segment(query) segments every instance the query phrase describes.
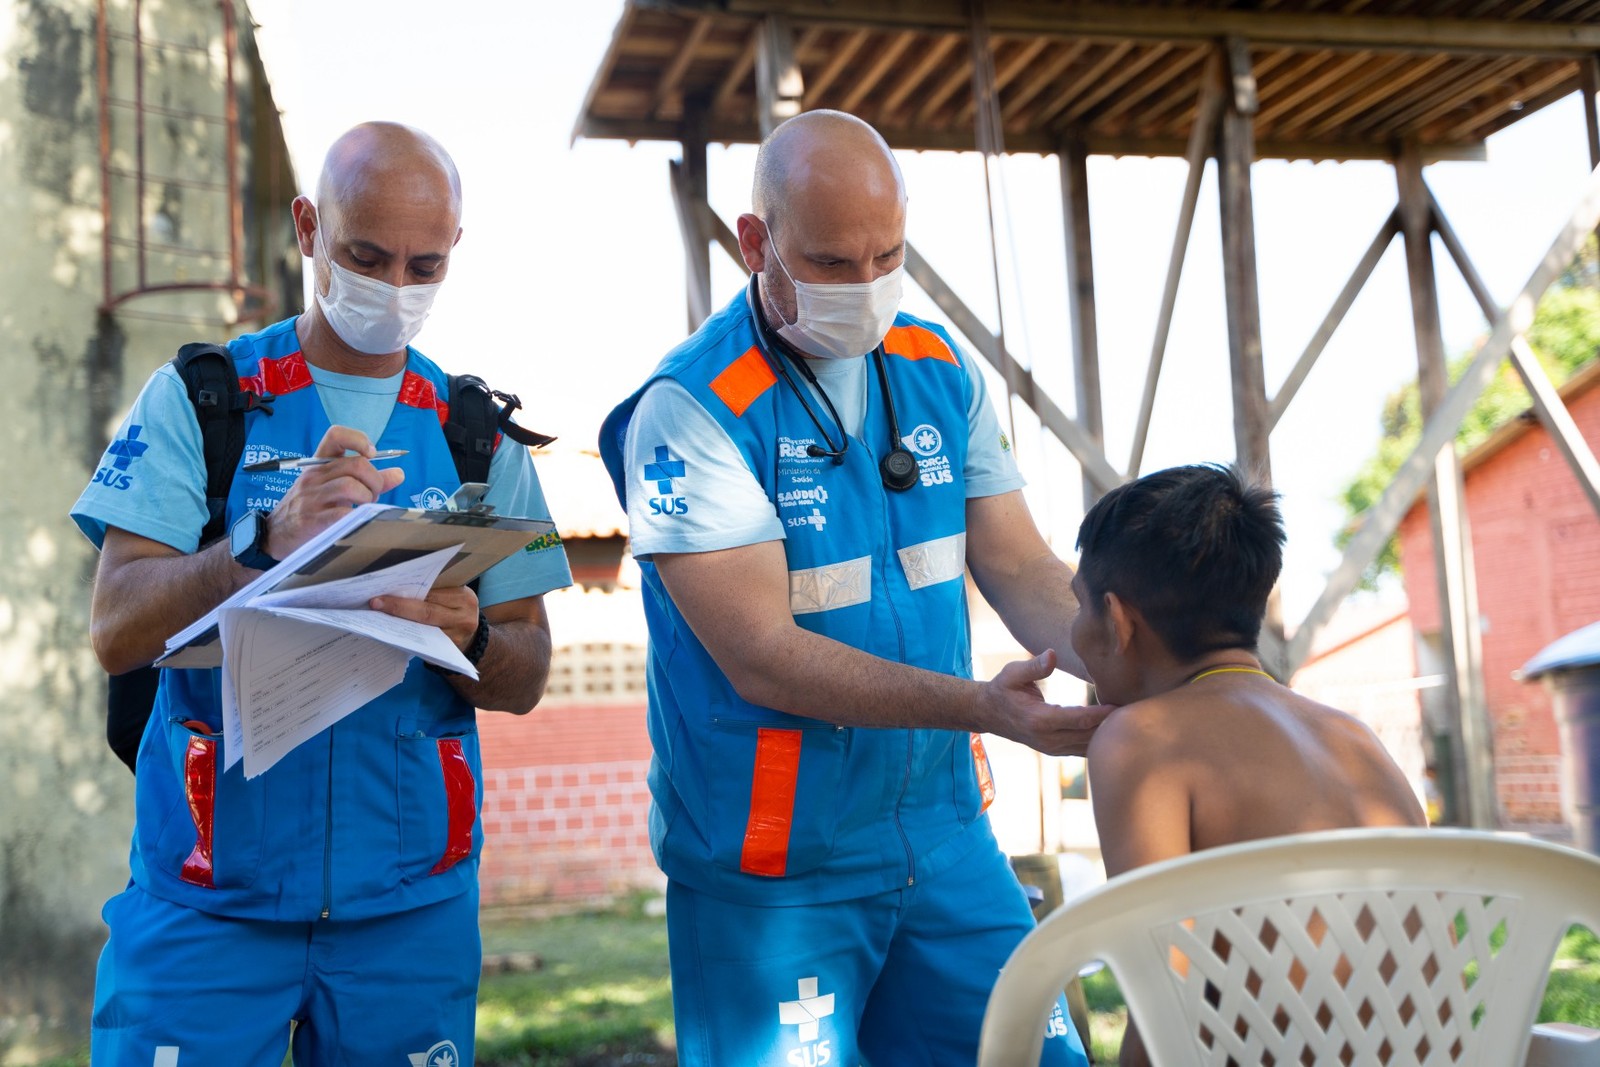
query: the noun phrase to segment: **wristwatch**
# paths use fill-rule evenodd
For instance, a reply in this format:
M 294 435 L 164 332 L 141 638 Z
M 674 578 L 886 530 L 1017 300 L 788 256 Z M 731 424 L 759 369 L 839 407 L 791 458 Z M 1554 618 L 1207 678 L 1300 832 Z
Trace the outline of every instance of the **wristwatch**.
M 241 565 L 247 568 L 264 571 L 273 568 L 279 561 L 266 553 L 264 547 L 268 534 L 268 518 L 266 513 L 259 510 L 251 510 L 244 513 L 230 528 L 230 543 L 232 558 Z
M 468 646 L 462 651 L 463 655 L 474 668 L 478 666 L 486 653 L 490 638 L 491 626 L 485 615 L 480 611 L 478 618 L 478 625 Z M 425 661 L 424 665 L 428 670 L 446 677 L 459 676 L 460 672 Z

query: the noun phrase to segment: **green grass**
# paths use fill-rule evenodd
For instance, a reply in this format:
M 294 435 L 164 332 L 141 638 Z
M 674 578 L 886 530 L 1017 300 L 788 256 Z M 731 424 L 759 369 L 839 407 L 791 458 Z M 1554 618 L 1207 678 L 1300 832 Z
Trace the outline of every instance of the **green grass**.
M 1600 938 L 1586 928 L 1574 927 L 1564 939 L 1548 983 L 1538 1022 L 1567 1022 L 1600 1029 Z
M 532 971 L 486 975 L 479 994 L 477 1064 L 485 1067 L 670 1067 L 675 1063 L 665 921 L 645 914 L 642 900 L 631 900 L 606 911 L 516 920 L 486 914 L 483 926 L 485 953 L 491 956 L 513 953 L 535 953 L 542 965 Z M 1576 927 L 1563 941 L 1539 1018 L 1600 1028 L 1600 937 Z M 1091 1051 L 1097 1064 L 1113 1063 L 1127 1017 L 1122 995 L 1109 971 L 1103 969 L 1082 982 L 1090 1015 Z M 87 1057 L 53 1060 L 48 1067 L 83 1067 Z
M 665 920 L 645 915 L 639 900 L 608 911 L 519 921 L 486 918 L 483 928 L 485 954 L 536 953 L 541 965 L 534 971 L 486 975 L 480 988 L 477 1022 L 477 1063 L 486 1067 L 593 1067 L 615 1064 L 675 1064 Z
M 617 1063 L 673 1065 L 671 1008 L 664 920 L 645 917 L 636 904 L 618 910 L 521 923 L 485 922 L 485 950 L 491 953 L 534 951 L 544 959 L 544 968 L 532 974 L 486 976 L 479 999 L 479 1063 L 493 1067 L 608 1067 Z M 1600 1028 L 1600 938 L 1576 927 L 1562 942 L 1539 1020 L 1569 1022 Z M 1110 970 L 1103 969 L 1082 981 L 1090 1019 L 1090 1048 L 1096 1064 L 1112 1064 L 1128 1017 L 1122 995 Z

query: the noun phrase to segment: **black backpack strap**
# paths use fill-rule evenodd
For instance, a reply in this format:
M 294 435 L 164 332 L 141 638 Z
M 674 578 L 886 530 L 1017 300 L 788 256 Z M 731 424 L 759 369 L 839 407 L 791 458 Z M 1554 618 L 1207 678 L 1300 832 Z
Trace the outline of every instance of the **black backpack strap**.
M 521 427 L 511 421 L 511 414 L 521 406 L 516 396 L 491 390 L 481 378 L 467 374 L 449 376 L 448 414 L 443 431 L 462 482 L 487 482 L 497 436 L 501 433 L 526 446 L 543 447 L 556 439 Z
M 273 398 L 242 389 L 232 357 L 226 347 L 204 343 L 189 343 L 180 348 L 172 361 L 185 385 L 200 427 L 207 478 L 206 493 L 208 517 L 201 536 L 201 544 L 208 543 L 223 535 L 227 500 L 233 478 L 243 452 L 245 437 L 244 413 L 259 409 L 270 414 Z
M 270 414 L 272 397 L 241 389 L 233 359 L 225 347 L 205 343 L 185 344 L 171 361 L 184 383 L 200 429 L 207 477 L 206 489 L 207 519 L 199 540 L 203 546 L 223 536 L 228 494 L 244 448 L 246 412 L 258 409 Z M 159 669 L 148 665 L 109 678 L 106 729 L 107 744 L 124 764 L 134 771 L 141 739 L 152 711 L 159 680 Z

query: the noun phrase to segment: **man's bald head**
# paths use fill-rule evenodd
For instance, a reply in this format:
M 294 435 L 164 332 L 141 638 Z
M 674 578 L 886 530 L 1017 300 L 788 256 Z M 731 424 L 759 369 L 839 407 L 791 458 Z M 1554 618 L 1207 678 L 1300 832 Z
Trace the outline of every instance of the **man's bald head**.
M 780 226 L 796 196 L 831 193 L 894 197 L 903 206 L 906 197 L 900 170 L 889 146 L 873 127 L 856 117 L 840 111 L 818 110 L 801 113 L 778 126 L 761 144 L 756 158 L 753 195 L 753 211 L 772 227 Z
M 412 127 L 390 122 L 367 122 L 353 128 L 338 138 L 328 150 L 318 185 L 318 210 L 339 212 L 363 200 L 375 197 L 382 199 L 398 198 L 416 203 L 432 201 L 458 219 L 461 211 L 461 188 L 459 175 L 451 157 L 433 137 Z

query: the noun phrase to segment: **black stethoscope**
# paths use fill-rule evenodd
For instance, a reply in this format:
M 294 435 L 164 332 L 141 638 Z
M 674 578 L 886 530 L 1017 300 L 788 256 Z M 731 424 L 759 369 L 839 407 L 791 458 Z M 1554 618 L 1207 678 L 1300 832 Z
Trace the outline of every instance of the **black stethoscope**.
M 758 275 L 752 274 L 749 286 L 749 297 L 757 327 L 758 342 L 769 362 L 774 365 L 822 437 L 824 445 L 811 444 L 806 447 L 807 455 L 818 458 L 828 457 L 837 465 L 842 464 L 849 445 L 849 437 L 831 400 L 808 365 L 807 359 L 772 329 L 766 318 L 758 285 Z M 879 462 L 880 476 L 885 487 L 895 491 L 905 491 L 917 483 L 919 473 L 915 457 L 901 442 L 895 406 L 884 362 L 884 350 L 881 341 L 871 354 L 884 395 L 889 423 L 891 449 Z M 790 364 L 797 368 L 822 399 L 841 439 L 839 446 L 835 449 L 832 439 L 808 401 L 804 390 L 793 379 L 789 371 Z

